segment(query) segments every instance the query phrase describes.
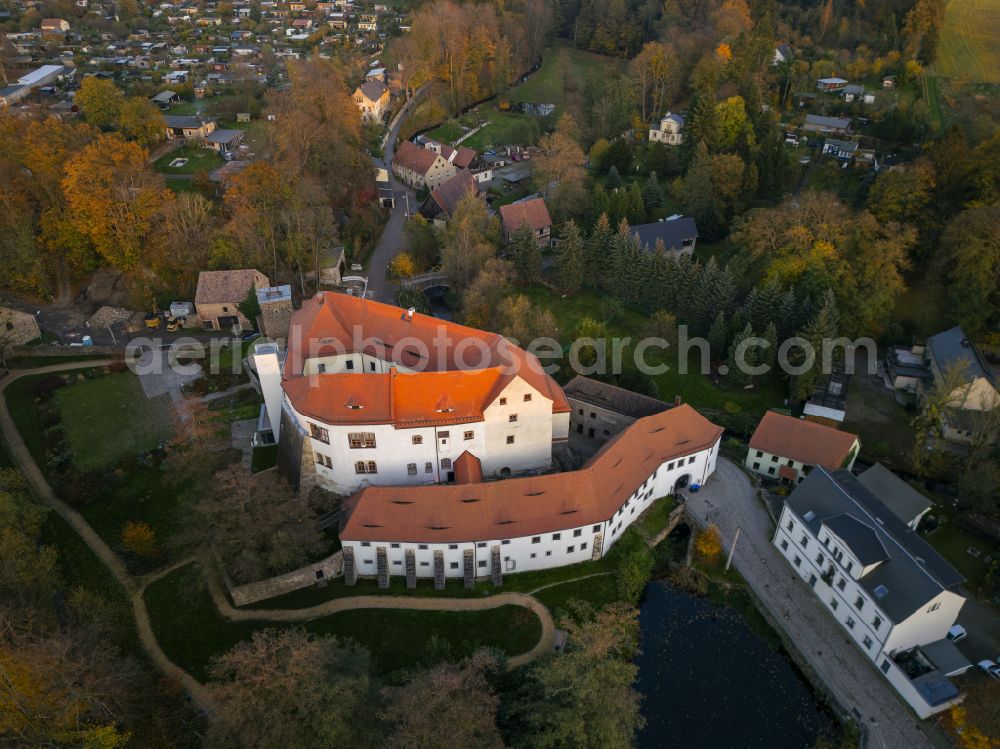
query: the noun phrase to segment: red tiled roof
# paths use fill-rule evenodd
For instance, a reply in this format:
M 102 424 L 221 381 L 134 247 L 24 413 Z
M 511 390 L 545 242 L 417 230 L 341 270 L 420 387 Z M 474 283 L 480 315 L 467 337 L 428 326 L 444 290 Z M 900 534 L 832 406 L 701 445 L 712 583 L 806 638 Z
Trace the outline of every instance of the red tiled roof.
M 410 141 L 404 141 L 396 151 L 393 160 L 394 165 L 411 170 L 420 174 L 427 174 L 439 155 L 429 149 L 420 148 Z
M 398 307 L 343 294 L 325 292 L 305 301 L 302 308 L 292 316 L 282 384 L 293 406 L 300 413 L 330 423 L 388 423 L 412 425 L 418 423 L 458 423 L 482 419 L 483 410 L 518 376 L 551 402 L 554 414 L 571 410 L 561 388 L 545 373 L 537 357 L 513 345 L 501 336 L 416 313 L 411 316 Z M 359 351 L 416 371 L 398 374 L 354 373 L 302 375 L 307 358 Z
M 345 541 L 452 542 L 514 538 L 593 524 L 607 520 L 663 462 L 711 448 L 719 439 L 723 431 L 686 404 L 639 420 L 611 441 L 579 471 L 477 483 L 396 487 L 370 486 L 348 499 L 340 535 Z
M 478 154 L 478 152 L 473 149 L 462 146 L 460 146 L 454 159 L 452 159 L 452 163 L 460 169 L 467 169 L 475 159 Z
M 793 459 L 807 465 L 820 465 L 831 471 L 840 470 L 858 436 L 813 422 L 767 411 L 750 440 L 750 448 L 782 457 Z
M 536 198 L 531 200 L 518 203 L 501 206 L 500 213 L 504 226 L 509 233 L 515 233 L 522 225 L 528 224 L 534 231 L 552 226 L 552 222 L 543 198 Z

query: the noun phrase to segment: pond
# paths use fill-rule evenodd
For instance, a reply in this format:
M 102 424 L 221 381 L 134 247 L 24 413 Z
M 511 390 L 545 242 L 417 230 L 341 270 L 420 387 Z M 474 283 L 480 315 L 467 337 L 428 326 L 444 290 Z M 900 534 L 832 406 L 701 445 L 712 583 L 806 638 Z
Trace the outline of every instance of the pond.
M 664 581 L 650 582 L 640 611 L 641 650 L 636 659 L 639 670 L 637 689 L 643 696 L 642 713 L 647 723 L 638 735 L 637 746 L 641 749 L 668 746 L 686 749 L 734 747 L 766 747 L 770 749 L 809 749 L 821 734 L 836 736 L 839 730 L 835 717 L 825 707 L 784 651 L 777 650 L 753 631 L 735 609 L 690 594 Z

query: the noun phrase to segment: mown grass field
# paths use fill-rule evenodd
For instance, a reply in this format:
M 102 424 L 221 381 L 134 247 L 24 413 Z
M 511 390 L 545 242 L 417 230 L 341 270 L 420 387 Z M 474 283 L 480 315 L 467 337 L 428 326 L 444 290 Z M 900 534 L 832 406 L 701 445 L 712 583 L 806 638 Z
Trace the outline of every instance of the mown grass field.
M 125 456 L 156 447 L 159 442 L 170 436 L 168 411 L 169 399 L 164 396 L 152 399 L 146 398 L 136 376 L 129 371 L 80 382 L 57 391 L 57 399 L 69 442 L 74 462 L 82 472 L 102 468 Z
M 962 78 L 979 82 L 1000 83 L 1000 0 L 949 0 L 946 6 L 944 25 L 941 32 L 936 65 L 937 72 L 942 76 L 952 78 Z
M 224 159 L 216 152 L 195 143 L 191 143 L 169 152 L 158 159 L 154 164 L 154 169 L 162 174 L 171 175 L 193 174 L 200 171 L 210 171 L 224 164 Z M 177 158 L 185 158 L 189 161 L 182 166 L 176 167 L 169 166 Z
M 543 54 L 543 62 L 538 71 L 521 84 L 512 89 L 510 96 L 512 102 L 550 103 L 557 105 L 556 115 L 560 114 L 559 107 L 563 106 L 572 89 L 573 78 L 579 87 L 584 87 L 588 79 L 594 76 L 610 77 L 623 70 L 624 63 L 621 59 L 573 49 L 568 43 L 560 43 L 546 49 Z M 568 65 L 564 65 L 564 56 Z

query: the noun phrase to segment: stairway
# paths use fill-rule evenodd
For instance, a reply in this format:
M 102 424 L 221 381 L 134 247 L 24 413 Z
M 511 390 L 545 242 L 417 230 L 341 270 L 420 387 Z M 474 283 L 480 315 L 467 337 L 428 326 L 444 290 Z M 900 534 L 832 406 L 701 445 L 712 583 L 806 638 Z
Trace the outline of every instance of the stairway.
M 445 577 L 444 556 L 443 551 L 434 551 L 434 586 L 436 590 L 444 590 L 445 586 Z
M 389 568 L 387 556 L 387 552 L 385 547 L 378 547 L 377 552 L 377 564 L 378 586 L 381 590 L 389 587 Z
M 416 566 L 415 551 L 412 549 L 407 549 L 405 553 L 405 563 L 406 583 L 407 589 L 415 589 L 417 580 L 416 577 Z
M 357 576 L 353 547 L 347 547 L 343 549 L 343 572 L 346 585 L 353 586 L 356 584 Z
M 491 548 L 491 578 L 495 587 L 502 587 L 503 583 L 501 561 L 501 551 L 500 546 L 496 545 Z
M 466 549 L 463 554 L 464 570 L 464 585 L 466 589 L 473 589 L 475 586 L 475 566 L 474 553 L 472 549 Z

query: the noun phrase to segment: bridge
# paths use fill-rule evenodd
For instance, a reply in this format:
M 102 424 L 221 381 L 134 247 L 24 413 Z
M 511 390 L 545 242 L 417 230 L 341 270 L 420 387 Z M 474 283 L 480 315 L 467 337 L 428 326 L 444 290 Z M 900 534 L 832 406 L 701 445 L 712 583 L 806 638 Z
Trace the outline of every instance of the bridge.
M 450 282 L 446 273 L 438 271 L 413 276 L 405 279 L 401 279 L 400 284 L 402 288 L 422 291 L 434 287 L 439 286 L 450 287 Z

